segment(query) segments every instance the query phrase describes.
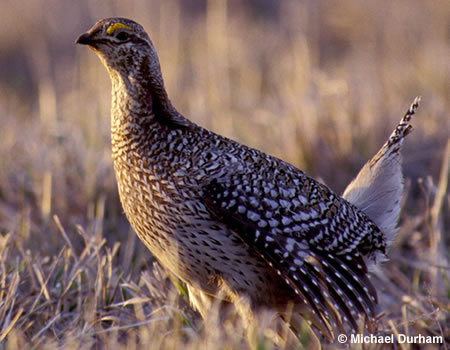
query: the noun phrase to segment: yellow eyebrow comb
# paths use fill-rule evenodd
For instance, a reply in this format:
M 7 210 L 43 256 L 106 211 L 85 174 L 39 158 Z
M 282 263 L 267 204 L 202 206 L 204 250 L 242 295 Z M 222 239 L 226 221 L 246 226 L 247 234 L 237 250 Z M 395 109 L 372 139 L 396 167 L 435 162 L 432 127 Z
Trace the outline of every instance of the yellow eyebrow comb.
M 117 29 L 124 28 L 130 30 L 132 30 L 132 28 L 128 26 L 118 22 L 114 23 L 113 23 L 107 28 L 106 32 L 108 35 L 112 35 Z

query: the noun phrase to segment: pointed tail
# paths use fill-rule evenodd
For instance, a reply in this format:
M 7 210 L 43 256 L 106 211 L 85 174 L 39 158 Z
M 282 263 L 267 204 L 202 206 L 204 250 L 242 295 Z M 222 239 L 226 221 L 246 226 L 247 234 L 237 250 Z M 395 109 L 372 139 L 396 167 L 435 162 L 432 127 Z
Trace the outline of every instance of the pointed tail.
M 402 198 L 404 187 L 404 182 L 402 170 L 402 163 L 401 150 L 404 139 L 412 130 L 412 126 L 409 124 L 419 105 L 421 98 L 417 96 L 406 113 L 387 141 L 373 158 L 365 164 L 357 176 L 348 186 L 344 192 L 343 197 L 348 201 L 363 211 L 380 229 L 384 233 L 386 241 L 388 247 L 392 244 L 398 231 L 397 224 L 400 212 L 400 203 Z

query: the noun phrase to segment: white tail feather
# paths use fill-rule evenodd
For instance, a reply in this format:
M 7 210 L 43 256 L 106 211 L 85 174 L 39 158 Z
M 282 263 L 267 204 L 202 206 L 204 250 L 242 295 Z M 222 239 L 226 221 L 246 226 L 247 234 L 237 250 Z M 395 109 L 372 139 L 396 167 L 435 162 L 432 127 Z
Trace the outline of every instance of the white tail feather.
M 400 122 L 387 141 L 373 158 L 365 164 L 357 176 L 348 186 L 344 192 L 343 197 L 363 211 L 380 229 L 384 233 L 386 242 L 388 247 L 392 244 L 398 231 L 397 225 L 400 212 L 400 203 L 402 198 L 404 183 L 402 169 L 402 163 L 401 150 L 404 138 L 413 129 L 409 123 L 419 105 L 420 97 L 416 97 L 409 109 Z

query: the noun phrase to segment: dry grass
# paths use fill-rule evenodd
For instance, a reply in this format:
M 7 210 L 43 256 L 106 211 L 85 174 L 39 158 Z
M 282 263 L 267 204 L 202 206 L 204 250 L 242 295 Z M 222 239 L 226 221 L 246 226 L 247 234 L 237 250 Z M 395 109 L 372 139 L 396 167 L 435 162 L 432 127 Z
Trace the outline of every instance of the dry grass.
M 54 0 L 29 0 L 24 6 L 10 0 L 0 3 L 0 122 L 0 349 L 178 348 L 240 348 L 246 345 L 240 325 L 227 322 L 222 329 L 204 329 L 202 321 L 189 308 L 187 298 L 153 260 L 128 226 L 119 203 L 111 164 L 109 144 L 109 78 L 97 58 L 85 48 L 75 48 L 74 39 L 100 18 L 113 15 L 135 18 L 148 29 L 158 50 L 169 93 L 180 111 L 197 123 L 285 159 L 341 192 L 365 161 L 378 150 L 416 94 L 423 95 L 423 103 L 413 123 L 415 131 L 406 141 L 404 165 L 408 188 L 401 220 L 401 231 L 388 261 L 373 277 L 380 291 L 380 323 L 382 331 L 415 335 L 443 335 L 449 342 L 449 197 L 448 193 L 450 109 L 450 4 L 447 0 L 351 1 L 268 1 L 249 1 L 245 6 L 236 0 L 185 1 L 65 2 Z M 275 345 L 266 331 L 258 337 L 259 348 L 269 349 Z M 302 335 L 303 345 L 311 340 Z M 278 346 L 294 347 L 291 343 Z

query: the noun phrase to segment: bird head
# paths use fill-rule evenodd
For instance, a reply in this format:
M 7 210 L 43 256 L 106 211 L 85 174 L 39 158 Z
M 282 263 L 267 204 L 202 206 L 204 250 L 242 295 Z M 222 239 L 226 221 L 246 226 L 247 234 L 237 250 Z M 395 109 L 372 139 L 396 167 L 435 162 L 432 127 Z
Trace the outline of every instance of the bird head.
M 136 79 L 139 74 L 145 74 L 148 76 L 159 76 L 160 72 L 159 61 L 154 47 L 149 37 L 142 26 L 131 20 L 124 18 L 109 18 L 98 21 L 88 32 L 81 35 L 76 41 L 77 44 L 88 45 L 100 58 L 110 73 L 115 72 L 119 73 L 123 77 L 133 77 Z
M 126 108 L 133 108 L 141 114 L 155 115 L 166 124 L 172 127 L 185 127 L 191 124 L 179 114 L 170 102 L 165 89 L 157 53 L 149 37 L 142 26 L 131 20 L 124 18 L 108 18 L 99 21 L 87 32 L 83 34 L 76 40 L 76 44 L 88 45 L 98 55 L 109 72 L 113 87 L 112 92 L 117 98 L 113 98 L 113 103 L 123 103 L 123 107 L 112 109 L 119 110 Z M 122 98 L 124 91 L 128 98 Z M 121 118 L 120 114 L 117 119 Z M 128 102 L 132 99 L 132 103 Z

